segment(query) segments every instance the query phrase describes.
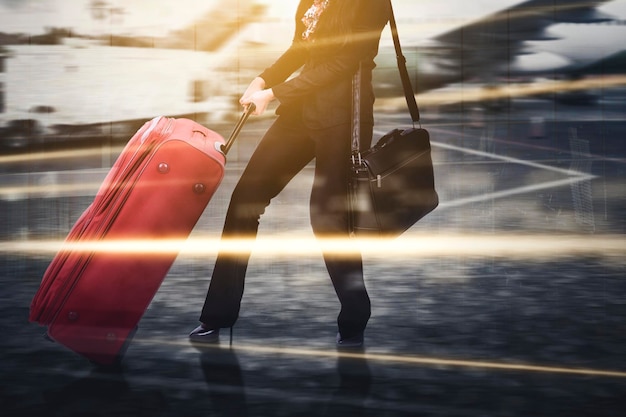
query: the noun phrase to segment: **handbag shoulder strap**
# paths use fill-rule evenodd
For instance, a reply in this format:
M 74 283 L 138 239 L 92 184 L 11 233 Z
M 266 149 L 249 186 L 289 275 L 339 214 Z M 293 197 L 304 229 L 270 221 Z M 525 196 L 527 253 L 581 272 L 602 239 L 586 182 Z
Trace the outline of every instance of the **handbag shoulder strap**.
M 399 70 L 403 88 L 408 106 L 413 122 L 419 122 L 420 118 L 419 110 L 417 104 L 408 72 L 406 65 L 406 59 L 402 52 L 395 17 L 393 11 L 391 0 L 389 0 L 390 14 L 389 21 L 393 40 L 396 54 L 397 65 Z
M 397 64 L 408 108 L 413 122 L 416 123 L 420 121 L 420 115 L 419 111 L 406 65 L 406 59 L 402 52 L 397 27 L 391 0 L 389 0 L 389 22 L 395 50 Z M 360 148 L 359 140 L 360 138 L 360 104 L 361 68 L 360 65 L 358 70 L 353 77 L 352 87 L 353 95 L 352 146 L 352 150 L 357 153 Z

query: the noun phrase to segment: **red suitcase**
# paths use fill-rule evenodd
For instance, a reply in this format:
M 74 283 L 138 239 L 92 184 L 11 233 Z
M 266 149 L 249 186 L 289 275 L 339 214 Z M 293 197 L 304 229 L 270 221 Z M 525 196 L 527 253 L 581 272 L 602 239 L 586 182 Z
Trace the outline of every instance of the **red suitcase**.
M 130 140 L 107 175 L 94 200 L 71 229 L 64 246 L 49 265 L 31 305 L 30 320 L 48 326 L 47 337 L 99 364 L 110 365 L 120 361 L 137 325 L 178 254 L 176 249 L 166 252 L 132 251 L 126 254 L 121 243 L 142 240 L 172 239 L 182 241 L 187 238 L 223 178 L 226 153 L 252 109 L 243 116 L 226 144 L 220 135 L 190 120 L 159 117 L 145 124 Z

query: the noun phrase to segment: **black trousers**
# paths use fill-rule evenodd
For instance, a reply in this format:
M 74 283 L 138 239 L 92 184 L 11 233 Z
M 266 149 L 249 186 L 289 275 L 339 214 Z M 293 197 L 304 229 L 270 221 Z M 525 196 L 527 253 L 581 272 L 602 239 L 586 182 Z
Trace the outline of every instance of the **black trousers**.
M 317 238 L 349 238 L 347 190 L 349 167 L 348 160 L 351 152 L 349 124 L 321 130 L 306 129 L 302 123 L 280 116 L 266 133 L 258 145 L 232 194 L 223 229 L 222 239 L 254 239 L 257 234 L 260 218 L 273 197 L 277 196 L 295 175 L 315 158 L 315 175 L 310 200 L 310 212 L 312 228 Z M 364 331 L 370 315 L 370 302 L 363 279 L 363 270 L 361 254 L 357 249 L 334 253 L 325 251 L 322 244 L 323 258 L 341 306 L 337 321 L 339 330 L 343 337 L 350 337 Z M 233 326 L 239 315 L 246 271 L 250 255 L 250 248 L 235 252 L 221 250 L 217 258 L 200 321 L 211 328 L 224 328 Z

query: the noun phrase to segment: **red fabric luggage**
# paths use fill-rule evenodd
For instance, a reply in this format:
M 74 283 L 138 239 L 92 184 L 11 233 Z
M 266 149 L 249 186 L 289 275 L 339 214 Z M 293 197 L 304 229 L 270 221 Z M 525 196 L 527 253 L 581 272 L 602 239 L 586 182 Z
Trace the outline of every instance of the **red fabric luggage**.
M 178 250 L 154 253 L 134 250 L 125 254 L 122 243 L 137 240 L 186 240 L 224 176 L 225 142 L 220 135 L 190 120 L 159 117 L 145 124 L 130 140 L 107 175 L 94 200 L 71 229 L 64 246 L 49 265 L 31 305 L 30 320 L 48 327 L 46 336 L 99 364 L 110 365 L 119 362 L 140 320 L 178 254 Z M 248 116 L 246 112 L 229 141 L 233 140 Z

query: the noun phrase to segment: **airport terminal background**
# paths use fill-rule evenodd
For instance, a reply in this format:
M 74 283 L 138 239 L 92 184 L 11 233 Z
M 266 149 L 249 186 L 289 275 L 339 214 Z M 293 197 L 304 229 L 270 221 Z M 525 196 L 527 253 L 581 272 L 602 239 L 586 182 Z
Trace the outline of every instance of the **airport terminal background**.
M 252 77 L 290 42 L 292 19 L 289 2 L 238 0 L 216 12 L 222 1 L 181 0 L 176 8 L 168 1 L 46 1 L 0 1 L 0 327 L 0 409 L 5 416 L 53 415 L 248 416 L 622 416 L 626 403 L 626 273 L 624 234 L 626 230 L 626 67 L 624 60 L 626 1 L 493 1 L 435 1 L 393 0 L 410 69 L 414 69 L 423 126 L 430 131 L 440 206 L 398 239 L 363 248 L 366 279 L 373 309 L 364 352 L 338 353 L 334 342 L 338 304 L 309 225 L 308 200 L 312 177 L 311 164 L 266 209 L 249 269 L 242 311 L 231 346 L 226 336 L 216 348 L 198 351 L 188 343 L 187 334 L 195 324 L 208 286 L 230 193 L 256 144 L 273 119 L 273 113 L 249 121 L 229 155 L 225 178 L 144 316 L 120 370 L 105 371 L 42 337 L 45 329 L 28 322 L 29 305 L 46 268 L 74 222 L 89 203 L 129 136 L 144 123 L 159 114 L 193 118 L 227 137 L 241 112 L 235 100 Z M 375 136 L 411 123 L 399 86 L 389 33 L 385 32 L 378 64 Z M 577 76 L 538 68 L 561 65 L 572 51 L 571 62 L 601 55 Z M 567 21 L 559 24 L 535 16 L 546 11 Z M 465 47 L 452 47 L 461 32 Z M 507 41 L 500 38 L 505 14 Z

